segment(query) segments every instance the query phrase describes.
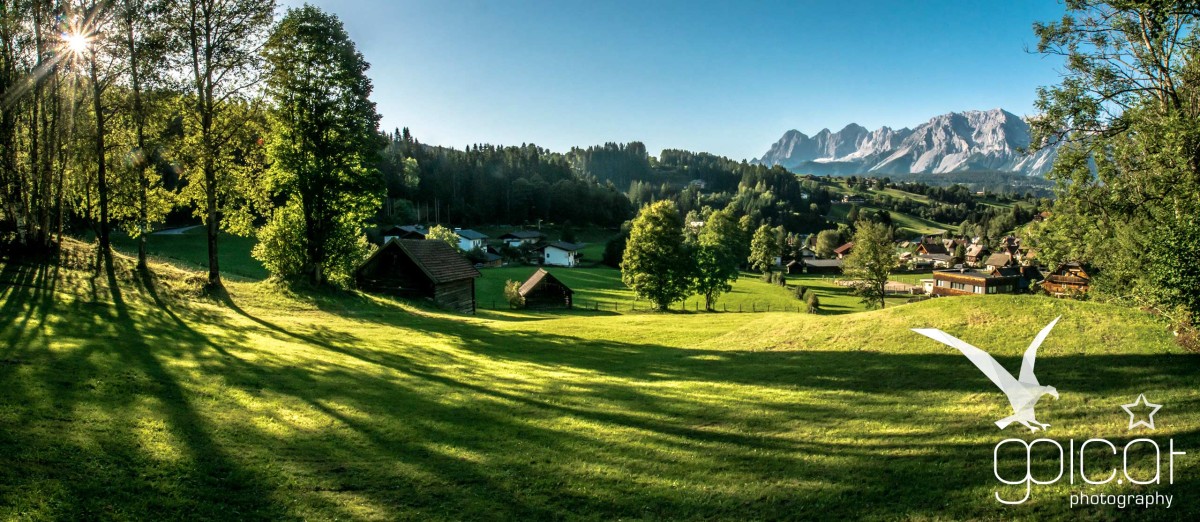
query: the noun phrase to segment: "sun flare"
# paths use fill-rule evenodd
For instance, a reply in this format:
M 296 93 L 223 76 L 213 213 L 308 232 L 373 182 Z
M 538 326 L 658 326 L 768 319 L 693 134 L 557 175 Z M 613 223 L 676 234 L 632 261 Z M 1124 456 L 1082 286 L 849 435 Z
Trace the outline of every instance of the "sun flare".
M 67 47 L 73 52 L 77 54 L 82 54 L 88 51 L 90 43 L 90 38 L 86 35 L 82 33 L 67 33 L 63 35 L 63 40 Z

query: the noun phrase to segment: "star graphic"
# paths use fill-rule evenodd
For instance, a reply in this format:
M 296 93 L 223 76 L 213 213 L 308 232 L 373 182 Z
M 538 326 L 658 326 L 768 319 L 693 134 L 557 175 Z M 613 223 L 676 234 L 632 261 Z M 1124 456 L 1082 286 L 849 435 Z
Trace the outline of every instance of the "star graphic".
M 1139 394 L 1137 400 L 1133 403 L 1121 405 L 1121 408 L 1130 415 L 1130 423 L 1128 429 L 1131 430 L 1139 426 L 1144 426 L 1152 430 L 1156 429 L 1154 423 L 1153 415 L 1163 406 L 1160 404 L 1155 404 L 1148 401 L 1143 394 Z M 1140 404 L 1143 408 L 1138 408 L 1139 412 L 1146 408 L 1152 408 L 1147 416 L 1148 422 L 1145 420 L 1134 420 L 1138 417 L 1130 408 L 1137 408 Z

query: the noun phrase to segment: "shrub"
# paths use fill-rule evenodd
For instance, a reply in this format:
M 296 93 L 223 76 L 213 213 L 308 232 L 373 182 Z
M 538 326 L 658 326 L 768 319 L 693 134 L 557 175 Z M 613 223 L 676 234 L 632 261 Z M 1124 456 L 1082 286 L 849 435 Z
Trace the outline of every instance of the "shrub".
M 804 301 L 806 297 L 806 293 L 808 293 L 808 289 L 802 285 L 797 285 L 793 291 L 796 299 Z
M 819 299 L 816 294 L 812 292 L 808 292 L 806 300 L 807 307 L 806 308 L 806 312 L 816 314 L 820 309 L 820 304 Z
M 505 297 L 510 307 L 514 309 L 519 309 L 525 307 L 525 301 L 524 297 L 520 295 L 519 290 L 522 283 L 512 280 L 508 280 L 505 285 L 504 292 Z
M 1200 333 L 1194 324 L 1190 313 L 1184 312 L 1179 319 L 1173 326 L 1173 332 L 1177 343 L 1186 350 L 1196 353 L 1200 353 Z
M 787 277 L 785 272 L 779 272 L 777 278 L 777 284 L 782 287 L 787 287 Z

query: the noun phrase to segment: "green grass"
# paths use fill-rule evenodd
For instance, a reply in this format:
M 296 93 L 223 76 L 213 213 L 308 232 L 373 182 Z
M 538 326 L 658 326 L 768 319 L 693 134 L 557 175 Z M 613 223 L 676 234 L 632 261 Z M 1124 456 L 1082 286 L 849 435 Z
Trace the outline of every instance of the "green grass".
M 155 256 L 182 262 L 189 265 L 207 267 L 208 257 L 206 228 L 196 227 L 179 234 L 151 234 L 147 236 L 147 252 Z M 257 240 L 253 237 L 243 237 L 221 232 L 218 244 L 218 260 L 222 273 L 253 280 L 265 279 L 269 274 L 260 262 L 251 257 L 250 253 Z M 137 253 L 137 241 L 123 232 L 116 232 L 112 240 L 115 247 L 124 251 Z
M 1196 356 L 1180 354 L 1162 326 L 1143 313 L 1111 306 L 1035 297 L 991 296 L 940 299 L 861 314 L 655 314 L 534 317 L 496 313 L 479 317 L 456 316 L 362 294 L 294 294 L 263 283 L 231 282 L 228 302 L 188 299 L 187 275 L 157 264 L 159 283 L 144 287 L 118 269 L 116 292 L 89 272 L 5 264 L 0 334 L 0 518 L 309 519 L 821 519 L 1104 518 L 1133 514 L 1150 518 L 1195 519 L 1200 418 Z M 1176 484 L 1152 488 L 1177 495 L 1172 510 L 1068 509 L 1066 485 L 1038 487 L 1028 505 L 1003 508 L 993 501 L 992 446 L 1003 437 L 1033 438 L 1017 430 L 997 431 L 991 421 L 1009 414 L 1002 396 L 964 357 L 907 329 L 936 326 L 990 351 L 1012 368 L 1031 335 L 1058 314 L 1065 317 L 1041 349 L 1037 376 L 1062 391 L 1062 400 L 1040 403 L 1038 413 L 1056 439 L 1106 437 L 1120 444 L 1133 437 L 1118 406 L 1142 393 L 1164 405 L 1154 439 L 1172 438 L 1190 457 L 1176 462 Z M 1092 491 L 1128 492 L 1113 484 Z
M 950 225 L 937 222 L 900 212 L 889 211 L 894 224 L 899 231 L 906 231 L 916 235 L 941 233 L 957 230 L 957 226 Z M 827 218 L 836 222 L 846 222 L 848 214 L 852 206 L 848 204 L 835 204 L 831 208 Z M 861 205 L 860 212 L 866 210 L 878 211 L 878 208 L 867 205 Z
M 788 288 L 762 281 L 761 274 L 744 271 L 733 285 L 732 291 L 719 297 L 715 307 L 718 311 L 743 312 L 788 311 L 796 312 L 804 310 L 803 303 L 794 297 L 794 285 L 802 284 L 817 294 L 821 302 L 822 313 L 844 313 L 862 311 L 866 309 L 857 296 L 852 295 L 850 288 L 836 285 L 834 281 L 841 276 L 799 275 L 787 277 Z M 643 300 L 637 300 L 635 294 L 621 282 L 620 271 L 609 267 L 587 268 L 544 267 L 552 274 L 574 290 L 574 303 L 580 311 L 592 310 L 621 313 L 649 312 L 650 302 Z M 481 269 L 483 275 L 476 283 L 477 300 L 481 309 L 487 310 L 508 308 L 502 291 L 507 280 L 523 282 L 539 268 L 531 266 Z M 694 295 L 671 307 L 676 310 L 704 311 L 703 296 Z M 906 303 L 907 297 L 888 298 L 888 306 Z M 563 312 L 522 312 L 516 313 L 541 316 Z

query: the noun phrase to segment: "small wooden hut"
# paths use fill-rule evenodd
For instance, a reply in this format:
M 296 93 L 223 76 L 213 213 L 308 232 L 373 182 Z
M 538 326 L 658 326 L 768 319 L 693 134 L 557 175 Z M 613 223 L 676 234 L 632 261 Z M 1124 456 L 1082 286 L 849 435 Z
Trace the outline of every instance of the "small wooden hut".
M 437 240 L 418 240 L 390 239 L 355 270 L 355 279 L 359 288 L 411 298 L 428 298 L 439 306 L 465 313 L 475 313 L 475 290 L 474 279 L 482 275 L 470 262 L 447 243 Z
M 539 268 L 534 274 L 523 283 L 519 289 L 519 293 L 525 300 L 525 308 L 555 308 L 564 307 L 568 309 L 572 308 L 573 302 L 573 290 L 545 270 Z

